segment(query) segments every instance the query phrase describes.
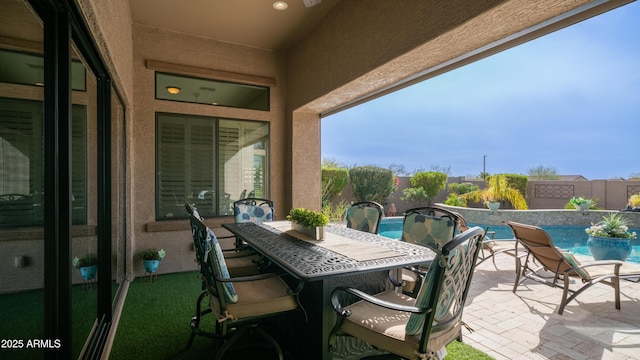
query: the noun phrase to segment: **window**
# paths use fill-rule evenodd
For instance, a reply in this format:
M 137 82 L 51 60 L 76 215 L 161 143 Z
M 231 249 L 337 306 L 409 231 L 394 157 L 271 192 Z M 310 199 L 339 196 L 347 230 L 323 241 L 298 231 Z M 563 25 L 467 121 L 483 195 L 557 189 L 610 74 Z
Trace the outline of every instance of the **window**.
M 197 78 L 156 72 L 156 89 L 155 91 L 157 99 L 213 105 L 214 106 L 221 106 L 257 110 L 269 111 L 269 87 Z
M 43 205 L 44 183 L 43 165 L 44 160 L 43 119 L 43 105 L 41 101 L 18 99 L 0 98 L 0 227 L 33 226 L 41 226 L 43 222 Z M 87 113 L 85 105 L 73 105 L 72 110 L 72 217 L 73 224 L 87 224 L 87 215 L 86 121 Z
M 0 69 L 0 82 L 15 84 L 31 85 L 38 86 L 44 86 L 44 61 L 42 55 L 8 50 L 4 49 L 0 49 L 0 62 L 3 66 Z M 71 65 L 71 86 L 73 91 L 86 91 L 86 72 L 84 67 L 79 60 L 72 60 Z
M 266 197 L 268 186 L 268 150 L 269 130 L 268 123 L 264 122 L 224 119 L 187 115 L 157 113 L 156 189 L 157 199 L 156 210 L 157 220 L 181 218 L 186 218 L 185 201 L 194 204 L 202 216 L 223 216 L 232 214 L 232 202 L 249 196 Z

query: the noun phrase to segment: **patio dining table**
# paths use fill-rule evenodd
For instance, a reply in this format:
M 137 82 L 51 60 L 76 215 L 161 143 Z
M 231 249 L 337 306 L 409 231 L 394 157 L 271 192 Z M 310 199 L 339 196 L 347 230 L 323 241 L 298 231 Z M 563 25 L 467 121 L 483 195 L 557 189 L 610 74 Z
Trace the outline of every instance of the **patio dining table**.
M 250 223 L 223 224 L 222 226 L 295 278 L 304 282 L 304 287 L 300 295 L 300 301 L 308 316 L 308 323 L 292 332 L 300 356 L 311 359 L 331 359 L 337 352 L 329 352 L 329 337 L 335 322 L 335 314 L 331 306 L 329 298 L 332 290 L 338 286 L 354 286 L 373 294 L 393 287 L 388 278 L 389 271 L 403 267 L 423 264 L 432 261 L 435 255 L 429 248 L 377 235 L 351 229 L 341 225 L 330 225 L 326 227 L 325 238 L 319 241 L 292 230 L 289 221 L 275 221 L 261 224 Z

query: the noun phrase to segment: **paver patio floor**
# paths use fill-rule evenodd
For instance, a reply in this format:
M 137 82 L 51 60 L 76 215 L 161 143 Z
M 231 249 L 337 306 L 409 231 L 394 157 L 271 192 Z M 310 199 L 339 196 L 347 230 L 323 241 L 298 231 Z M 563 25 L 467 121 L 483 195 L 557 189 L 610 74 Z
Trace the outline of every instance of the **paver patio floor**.
M 506 359 L 640 359 L 640 284 L 621 280 L 621 310 L 615 310 L 613 288 L 603 284 L 595 284 L 566 306 L 563 316 L 557 314 L 563 288 L 554 288 L 528 280 L 513 294 L 512 289 L 515 278 L 515 262 L 513 257 L 502 254 L 496 257 L 496 267 L 489 259 L 476 268 L 463 319 L 474 331 L 463 330 L 463 341 L 489 354 L 499 360 Z

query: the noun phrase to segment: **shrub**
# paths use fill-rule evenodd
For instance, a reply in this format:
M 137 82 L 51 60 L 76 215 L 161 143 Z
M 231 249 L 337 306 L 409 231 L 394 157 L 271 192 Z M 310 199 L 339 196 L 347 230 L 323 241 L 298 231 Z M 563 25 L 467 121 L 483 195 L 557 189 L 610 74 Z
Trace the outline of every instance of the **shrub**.
M 336 197 L 341 195 L 348 182 L 349 176 L 349 171 L 345 168 L 322 166 L 322 203 L 323 207 L 330 202 Z
M 468 200 L 487 202 L 494 202 L 509 201 L 515 209 L 522 210 L 528 209 L 524 196 L 516 189 L 510 186 L 508 179 L 505 175 L 494 175 L 487 179 L 487 188 L 464 194 L 463 197 Z
M 448 188 L 451 193 L 454 193 L 460 195 L 471 192 L 479 190 L 479 186 L 468 182 L 463 182 L 465 183 L 452 183 L 448 184 Z
M 640 208 L 640 193 L 632 195 L 631 195 L 628 200 L 628 207 L 633 209 L 634 208 Z
M 384 204 L 391 194 L 397 189 L 394 175 L 392 170 L 373 166 L 362 166 L 352 168 L 348 171 L 351 182 L 354 196 L 358 202 L 363 201 L 373 201 Z
M 343 200 L 339 203 L 334 205 L 335 204 L 329 203 L 325 204 L 322 208 L 322 213 L 328 217 L 330 221 L 342 223 L 346 222 L 346 216 L 347 212 L 351 205 L 347 202 Z
M 462 197 L 458 196 L 457 194 L 452 192 L 453 193 L 450 193 L 448 198 L 443 202 L 447 205 L 452 206 L 467 207 L 467 200 Z
M 403 195 L 402 199 L 406 201 L 425 201 L 430 204 L 432 198 L 436 196 L 439 192 L 445 188 L 448 177 L 445 173 L 433 171 L 427 172 L 418 172 L 411 177 L 410 181 L 413 187 L 409 188 L 403 190 Z

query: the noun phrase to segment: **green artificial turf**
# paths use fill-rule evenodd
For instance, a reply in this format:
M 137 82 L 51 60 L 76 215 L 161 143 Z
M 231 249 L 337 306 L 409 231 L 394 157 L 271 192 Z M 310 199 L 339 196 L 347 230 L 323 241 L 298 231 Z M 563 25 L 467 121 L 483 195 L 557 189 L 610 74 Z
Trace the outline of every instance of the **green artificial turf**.
M 212 358 L 215 350 L 214 339 L 197 336 L 190 349 L 185 349 L 190 335 L 189 321 L 195 313 L 196 300 L 201 291 L 197 272 L 180 273 L 160 275 L 158 281 L 152 284 L 137 277 L 130 285 L 120 321 L 111 352 L 110 359 L 114 360 L 135 358 L 140 359 L 181 359 Z M 463 343 L 454 342 L 447 347 L 448 354 L 446 359 L 474 359 L 487 360 L 492 358 L 480 351 Z M 204 317 L 203 328 L 213 329 L 212 316 Z M 261 353 L 263 359 L 265 354 Z
M 191 318 L 195 314 L 196 300 L 201 292 L 200 287 L 201 282 L 196 271 L 171 274 L 159 275 L 158 280 L 153 282 L 144 282 L 142 278 L 136 278 L 130 285 L 110 355 L 110 359 L 131 359 L 133 355 L 138 359 L 166 359 L 211 358 L 216 345 L 212 339 L 197 336 L 190 349 L 185 350 L 191 332 L 189 324 Z M 204 323 L 212 328 L 212 323 Z M 211 316 L 205 320 L 212 320 Z
M 10 339 L 21 340 L 23 344 L 22 349 L 18 350 L 0 349 L 0 359 L 42 359 L 46 351 L 54 351 L 56 350 L 28 349 L 27 342 L 35 340 L 44 339 L 44 293 L 41 289 L 17 293 L 0 295 L 0 311 L 2 315 L 0 322 L 0 339 Z M 95 287 L 90 288 L 75 284 L 72 288 L 72 344 L 60 344 L 65 347 L 71 345 L 74 358 L 79 355 L 90 331 L 95 323 L 97 310 L 97 291 Z

